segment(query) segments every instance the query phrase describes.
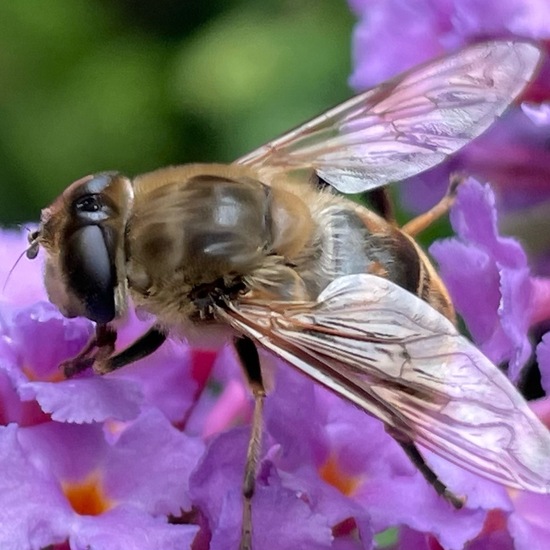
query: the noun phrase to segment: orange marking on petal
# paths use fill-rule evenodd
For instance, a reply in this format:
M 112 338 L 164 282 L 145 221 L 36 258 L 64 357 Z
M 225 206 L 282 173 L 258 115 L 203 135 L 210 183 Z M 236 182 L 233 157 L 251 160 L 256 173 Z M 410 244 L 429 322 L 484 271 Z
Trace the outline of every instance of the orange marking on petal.
M 24 365 L 21 369 L 30 382 L 38 381 L 43 382 L 51 382 L 53 383 L 62 381 L 66 379 L 63 373 L 60 369 L 56 369 L 46 376 L 39 376 L 32 368 Z
M 62 484 L 64 493 L 75 512 L 81 515 L 87 515 L 94 516 L 99 515 L 112 507 L 112 503 L 104 494 L 99 477 L 94 474 L 82 482 L 78 483 L 70 482 L 65 482 Z
M 347 496 L 350 496 L 354 492 L 361 482 L 361 478 L 358 476 L 352 476 L 343 472 L 338 463 L 337 459 L 332 454 L 328 459 L 319 469 L 319 474 L 324 481 L 336 488 L 342 493 Z

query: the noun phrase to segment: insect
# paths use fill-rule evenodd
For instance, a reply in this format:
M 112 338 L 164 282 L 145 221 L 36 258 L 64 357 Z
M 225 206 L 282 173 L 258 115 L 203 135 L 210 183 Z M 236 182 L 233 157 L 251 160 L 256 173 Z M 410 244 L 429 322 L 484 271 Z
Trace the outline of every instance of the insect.
M 90 175 L 71 184 L 42 214 L 39 229 L 30 235 L 27 256 L 33 259 L 41 246 L 46 252 L 45 283 L 50 300 L 68 317 L 83 316 L 97 322 L 95 337 L 77 356 L 64 364 L 67 376 L 91 366 L 97 373 L 107 373 L 155 351 L 172 330 L 197 343 L 209 338 L 233 342 L 256 400 L 244 482 L 242 550 L 252 547 L 251 502 L 261 439 L 263 403 L 266 398 L 257 346 L 263 347 L 380 420 L 438 492 L 458 508 L 464 501 L 450 492 L 425 462 L 417 448 L 417 443 L 460 465 L 507 486 L 543 493 L 550 492 L 550 435 L 502 373 L 456 330 L 453 306 L 441 279 L 412 237 L 449 208 L 455 188 L 430 211 L 398 229 L 380 187 L 435 166 L 485 130 L 529 82 L 541 59 L 540 49 L 523 41 L 496 41 L 477 44 L 413 70 L 365 92 L 230 164 L 195 164 L 165 168 L 130 179 L 114 171 Z M 124 314 L 128 299 L 157 318 L 153 327 L 125 350 L 115 353 L 116 331 L 111 323 Z M 344 193 L 370 192 L 381 206 L 380 215 L 333 191 Z

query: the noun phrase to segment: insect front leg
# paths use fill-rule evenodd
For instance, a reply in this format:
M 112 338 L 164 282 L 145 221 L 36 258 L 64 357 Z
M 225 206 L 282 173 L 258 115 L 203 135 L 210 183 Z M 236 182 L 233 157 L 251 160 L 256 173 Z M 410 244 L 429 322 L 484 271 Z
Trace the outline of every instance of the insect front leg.
M 263 410 L 266 393 L 263 382 L 259 357 L 255 344 L 248 337 L 237 337 L 234 341 L 234 345 L 247 378 L 255 400 L 251 431 L 247 454 L 242 490 L 243 494 L 243 513 L 241 535 L 240 550 L 251 550 L 252 546 L 252 498 L 255 491 L 256 475 L 260 452 L 263 422 Z
M 113 371 L 146 357 L 154 352 L 163 344 L 166 339 L 166 334 L 157 327 L 153 326 L 125 349 L 121 350 L 119 353 L 101 357 L 97 357 L 93 365 L 94 371 L 99 374 L 105 374 Z
M 448 212 L 454 203 L 459 185 L 465 180 L 464 174 L 451 174 L 448 190 L 443 198 L 429 210 L 413 219 L 404 225 L 401 230 L 412 237 L 417 235 L 426 229 L 432 224 Z
M 114 349 L 117 335 L 117 331 L 107 325 L 97 324 L 96 333 L 77 356 L 62 363 L 62 367 L 66 376 L 69 377 L 90 367 L 98 374 L 106 374 L 145 357 L 157 350 L 166 339 L 166 334 L 156 326 L 152 327 L 125 349 L 115 354 Z
M 397 435 L 390 433 L 405 452 L 409 458 L 426 479 L 434 488 L 437 493 L 451 503 L 454 508 L 460 509 L 464 506 L 466 499 L 456 495 L 450 491 L 427 464 L 412 440 L 404 440 L 401 434 Z
M 117 337 L 117 331 L 106 324 L 97 324 L 95 332 L 90 338 L 86 344 L 76 356 L 62 362 L 60 366 L 66 378 L 69 378 L 80 372 L 89 369 L 98 360 L 103 360 L 113 354 Z

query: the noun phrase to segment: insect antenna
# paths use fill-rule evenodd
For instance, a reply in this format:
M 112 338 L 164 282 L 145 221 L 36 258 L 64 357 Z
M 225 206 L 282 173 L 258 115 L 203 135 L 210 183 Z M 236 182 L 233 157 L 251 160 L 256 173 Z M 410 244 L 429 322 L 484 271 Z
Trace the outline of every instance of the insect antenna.
M 22 252 L 18 257 L 9 271 L 2 287 L 2 294 L 4 294 L 11 276 L 21 259 L 26 255 L 28 256 L 28 253 L 31 247 L 30 246 Z
M 26 226 L 19 225 L 20 228 L 26 229 L 28 233 L 27 238 L 29 245 L 18 257 L 9 271 L 2 287 L 2 294 L 4 294 L 10 279 L 15 269 L 19 263 L 21 259 L 25 256 L 30 259 L 34 259 L 37 256 L 40 244 L 39 245 L 40 230 L 33 230 Z

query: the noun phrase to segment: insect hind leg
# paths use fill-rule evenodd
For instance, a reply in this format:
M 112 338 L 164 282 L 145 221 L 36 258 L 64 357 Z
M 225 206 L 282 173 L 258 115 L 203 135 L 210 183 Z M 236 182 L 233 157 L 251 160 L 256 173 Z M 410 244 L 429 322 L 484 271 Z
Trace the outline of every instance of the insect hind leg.
M 259 357 L 255 344 L 248 337 L 236 337 L 234 341 L 234 345 L 245 373 L 255 401 L 250 438 L 248 448 L 242 489 L 243 497 L 243 513 L 241 533 L 240 550 L 251 550 L 252 546 L 252 498 L 255 492 L 257 467 L 261 450 L 261 440 L 263 424 L 263 409 L 266 393 L 263 382 Z
M 455 200 L 459 185 L 466 179 L 464 175 L 459 173 L 455 173 L 450 176 L 449 186 L 445 195 L 440 201 L 429 210 L 413 219 L 404 225 L 401 230 L 412 237 L 417 235 L 426 229 L 432 224 L 448 212 L 452 206 Z
M 465 497 L 458 496 L 451 492 L 427 464 L 414 443 L 410 440 L 403 440 L 400 434 L 400 439 L 394 438 L 402 448 L 413 463 L 422 474 L 427 481 L 434 487 L 435 491 L 452 505 L 456 509 L 461 509 L 464 505 L 466 500 Z

